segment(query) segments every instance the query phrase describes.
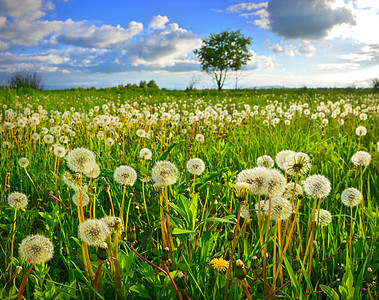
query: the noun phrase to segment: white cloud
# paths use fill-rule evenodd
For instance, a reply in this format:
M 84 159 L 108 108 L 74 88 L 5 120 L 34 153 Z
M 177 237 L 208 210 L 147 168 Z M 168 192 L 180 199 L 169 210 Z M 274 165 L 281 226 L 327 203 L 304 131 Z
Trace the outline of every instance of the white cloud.
M 299 47 L 296 52 L 298 54 L 310 57 L 314 55 L 316 53 L 316 49 L 315 46 L 313 46 L 311 42 L 306 40 L 302 40 L 299 46 Z
M 156 29 L 164 29 L 165 27 L 165 25 L 169 20 L 167 16 L 165 16 L 158 15 L 153 17 L 149 24 L 149 28 Z
M 47 1 L 39 0 L 0 0 L 0 7 L 1 15 L 5 15 L 10 17 L 14 19 L 33 20 L 43 17 L 45 14 L 44 10 L 50 10 L 54 8 L 54 6 L 51 2 Z
M 274 44 L 273 43 L 270 47 L 270 50 L 274 51 L 272 52 L 283 54 L 289 56 L 294 56 L 295 54 L 294 48 L 296 48 L 292 45 L 285 45 L 283 46 L 278 43 Z
M 274 63 L 275 57 L 273 56 L 258 55 L 257 53 L 251 50 L 250 49 L 250 54 L 252 54 L 253 55 L 251 60 L 249 61 L 248 62 L 246 68 L 249 70 L 262 70 L 271 69 L 274 67 Z
M 317 65 L 319 69 L 324 70 L 354 70 L 356 69 L 361 65 L 357 63 L 353 63 L 347 62 L 349 63 L 337 63 L 323 64 L 319 64 Z
M 256 10 L 262 8 L 266 8 L 268 3 L 266 2 L 252 3 L 254 2 L 246 2 L 238 4 L 237 4 L 227 7 L 227 10 L 230 12 L 236 13 L 240 13 L 244 11 L 249 11 Z

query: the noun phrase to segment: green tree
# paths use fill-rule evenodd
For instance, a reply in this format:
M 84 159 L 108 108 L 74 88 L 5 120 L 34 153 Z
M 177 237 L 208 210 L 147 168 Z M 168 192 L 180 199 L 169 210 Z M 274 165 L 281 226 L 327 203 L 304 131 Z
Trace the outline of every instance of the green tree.
M 209 37 L 203 40 L 201 48 L 194 51 L 199 59 L 202 66 L 202 70 L 208 73 L 214 80 L 219 90 L 221 90 L 230 71 L 240 71 L 245 64 L 251 59 L 252 55 L 249 51 L 248 47 L 252 42 L 252 37 L 246 37 L 239 31 L 229 31 L 229 29 L 217 34 L 210 34 Z
M 10 85 L 11 87 L 22 88 L 26 88 L 41 89 L 42 87 L 42 78 L 41 74 L 35 71 L 25 70 L 20 70 L 13 74 L 11 78 L 10 79 Z
M 378 78 L 374 78 L 372 81 L 372 87 L 374 92 L 379 92 L 379 80 Z
M 147 88 L 155 89 L 159 89 L 159 88 L 155 81 L 154 80 L 150 80 L 147 84 Z

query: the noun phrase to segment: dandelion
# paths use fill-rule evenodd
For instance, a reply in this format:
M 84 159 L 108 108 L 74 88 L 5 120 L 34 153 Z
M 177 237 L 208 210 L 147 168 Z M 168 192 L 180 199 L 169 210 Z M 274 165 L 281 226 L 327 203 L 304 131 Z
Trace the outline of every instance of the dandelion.
M 140 150 L 139 154 L 141 158 L 146 160 L 150 160 L 152 156 L 152 154 L 151 150 L 147 148 L 144 148 Z
M 124 231 L 124 226 L 122 222 L 121 218 L 112 216 L 106 216 L 100 219 L 100 220 L 107 224 L 108 227 L 111 232 L 116 232 L 120 233 Z
M 115 170 L 114 174 L 114 178 L 116 182 L 120 184 L 125 186 L 126 185 L 133 186 L 137 178 L 137 174 L 135 170 L 132 168 L 128 166 L 120 166 Z
M 86 191 L 88 190 L 87 186 L 84 186 L 83 190 L 81 194 L 82 194 L 82 205 L 83 207 L 89 204 L 90 200 L 90 198 Z M 74 204 L 77 205 L 78 205 L 78 200 L 80 197 L 80 190 L 76 190 L 72 198 Z
M 11 145 L 9 142 L 5 141 L 2 143 L 2 148 L 5 149 L 10 149 Z
M 22 208 L 22 209 L 26 207 L 28 203 L 28 199 L 26 195 L 22 193 L 16 192 L 12 192 L 14 193 L 9 194 L 7 200 L 10 207 L 18 209 Z
M 342 192 L 341 197 L 342 203 L 348 207 L 354 207 L 358 205 L 362 200 L 362 198 L 363 198 L 361 193 L 358 189 L 354 188 L 347 188 Z
M 268 169 L 268 175 L 265 186 L 261 193 L 265 195 L 268 195 L 269 197 L 280 196 L 284 193 L 286 186 L 286 180 L 282 173 L 279 170 L 275 169 Z
M 270 219 L 274 221 L 285 220 L 287 220 L 293 212 L 291 202 L 286 199 L 282 197 L 273 197 L 271 201 L 271 210 Z M 266 214 L 268 214 L 268 206 L 266 206 L 265 209 L 266 210 Z
M 266 214 L 266 213 L 268 210 L 268 206 L 269 202 L 264 200 L 262 200 L 260 201 L 255 203 L 255 209 L 256 213 L 261 215 Z
M 52 135 L 48 134 L 43 137 L 43 141 L 47 144 L 52 144 L 54 140 L 54 137 Z
M 66 154 L 66 150 L 63 146 L 59 145 L 55 146 L 53 151 L 54 155 L 61 158 L 65 156 Z
M 268 169 L 264 167 L 257 167 L 255 168 L 241 171 L 237 176 L 237 182 L 244 182 L 249 184 L 250 188 L 250 193 L 255 194 L 261 194 L 262 191 L 265 186 L 268 179 L 270 169 Z
M 44 263 L 52 259 L 54 252 L 54 247 L 51 241 L 47 238 L 41 235 L 37 234 L 38 235 L 31 235 L 24 238 L 19 246 L 19 252 L 23 258 L 25 260 L 33 264 L 37 264 Z
M 321 198 L 328 196 L 331 190 L 331 186 L 330 182 L 327 178 L 322 175 L 312 175 L 307 178 L 303 183 L 304 190 L 307 195 L 314 196 Z
M 27 158 L 23 157 L 19 159 L 18 162 L 18 163 L 21 168 L 25 168 L 28 167 L 29 163 L 29 160 Z
M 283 167 L 286 173 L 290 175 L 301 175 L 305 173 L 310 169 L 311 165 L 309 156 L 305 153 L 300 152 L 296 152 L 288 155 L 285 160 Z
M 274 165 L 274 161 L 271 157 L 267 155 L 262 155 L 264 156 L 258 157 L 257 162 L 257 166 L 260 167 L 272 168 Z
M 237 199 L 241 202 L 245 202 L 245 201 L 247 198 L 249 192 L 250 186 L 248 183 L 244 182 L 238 182 L 234 185 L 234 189 Z
M 363 151 L 359 151 L 355 153 L 351 158 L 352 163 L 356 166 L 365 166 L 369 165 L 369 164 L 371 160 L 371 155 L 367 152 Z
M 219 272 L 225 271 L 229 266 L 229 262 L 222 258 L 215 258 L 211 260 L 210 263 L 213 269 L 214 269 Z
M 83 148 L 77 148 L 68 152 L 67 156 L 66 154 L 66 159 L 68 168 L 75 172 L 82 173 L 87 173 L 91 172 L 94 167 L 96 163 L 95 158 L 96 160 L 95 154 L 91 151 L 87 149 Z
M 100 174 L 100 169 L 99 165 L 95 164 L 94 163 L 93 168 L 90 172 L 85 173 L 86 176 L 90 178 L 97 178 Z
M 327 226 L 331 223 L 332 219 L 332 217 L 329 211 L 322 209 L 318 210 L 316 210 L 315 219 L 316 223 L 322 226 Z
M 205 139 L 203 135 L 202 134 L 198 134 L 195 136 L 195 140 L 198 142 L 202 142 L 200 143 L 204 142 Z
M 203 161 L 202 160 L 198 158 L 193 158 L 195 159 L 190 159 L 187 163 L 187 169 L 189 173 L 196 175 L 201 175 L 205 169 L 205 165 Z
M 82 187 L 80 178 L 81 177 L 76 174 L 74 175 L 70 173 L 67 171 L 65 171 L 62 177 L 63 182 L 70 188 L 76 190 Z
M 173 184 L 177 181 L 179 174 L 178 170 L 174 164 L 168 161 L 157 161 L 155 165 L 152 170 L 152 175 L 151 175 L 154 182 L 161 186 L 167 186 Z
M 287 183 L 285 190 L 284 194 L 283 192 L 283 197 L 287 199 L 291 199 L 294 192 L 294 188 L 295 186 L 294 182 L 289 182 L 291 183 Z M 295 198 L 297 198 L 300 197 L 298 196 L 303 194 L 303 189 L 301 185 L 300 184 L 296 184 L 295 192 L 294 197 Z
M 275 160 L 278 167 L 284 171 L 285 171 L 284 163 L 285 163 L 287 156 L 295 153 L 291 150 L 282 150 L 284 151 L 280 151 L 276 156 Z
M 100 243 L 105 241 L 105 239 L 109 236 L 110 232 L 110 230 L 107 224 L 103 221 L 96 219 L 88 219 L 79 225 L 79 235 L 82 240 L 89 245 L 93 246 L 97 246 L 101 244 Z
M 355 130 L 357 136 L 362 137 L 360 136 L 365 136 L 367 134 L 367 130 L 364 126 L 360 126 L 356 128 L 356 132 Z

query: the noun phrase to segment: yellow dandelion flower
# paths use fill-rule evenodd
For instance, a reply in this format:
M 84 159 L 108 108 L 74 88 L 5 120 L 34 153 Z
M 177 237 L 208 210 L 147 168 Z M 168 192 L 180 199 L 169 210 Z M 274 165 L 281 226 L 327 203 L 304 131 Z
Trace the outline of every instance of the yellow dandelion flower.
M 210 263 L 213 268 L 220 272 L 225 270 L 228 269 L 229 265 L 229 261 L 227 261 L 222 258 L 218 259 L 219 258 L 213 258 Z

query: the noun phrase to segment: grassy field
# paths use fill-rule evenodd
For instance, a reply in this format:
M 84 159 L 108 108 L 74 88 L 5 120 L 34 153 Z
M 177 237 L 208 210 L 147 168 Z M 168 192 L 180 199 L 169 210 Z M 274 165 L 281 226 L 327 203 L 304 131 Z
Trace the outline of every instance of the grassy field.
M 0 299 L 77 299 L 303 299 L 377 299 L 379 291 L 375 281 L 379 265 L 379 217 L 378 213 L 379 185 L 379 95 L 361 91 L 308 90 L 196 91 L 131 91 L 124 89 L 20 92 L 2 89 L 0 93 L 0 163 L 1 167 L 0 180 Z

